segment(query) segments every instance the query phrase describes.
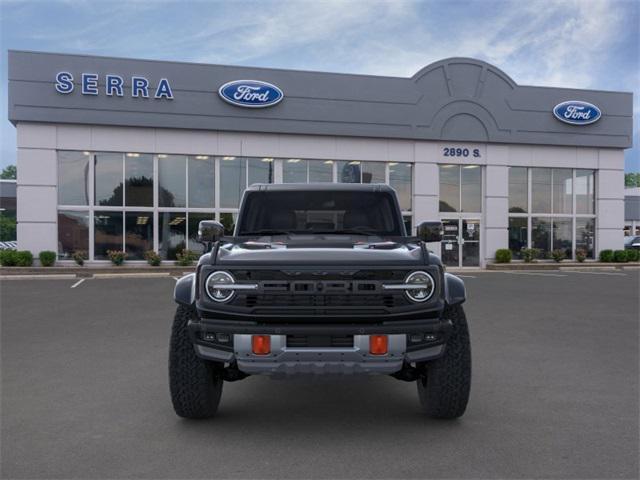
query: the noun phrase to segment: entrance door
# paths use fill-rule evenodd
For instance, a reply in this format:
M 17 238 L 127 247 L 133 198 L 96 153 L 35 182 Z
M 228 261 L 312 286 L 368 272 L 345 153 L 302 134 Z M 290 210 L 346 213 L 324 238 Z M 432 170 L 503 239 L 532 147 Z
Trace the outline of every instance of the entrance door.
M 441 256 L 444 265 L 454 267 L 476 267 L 480 265 L 480 219 L 459 219 L 442 219 L 444 233 L 442 241 Z

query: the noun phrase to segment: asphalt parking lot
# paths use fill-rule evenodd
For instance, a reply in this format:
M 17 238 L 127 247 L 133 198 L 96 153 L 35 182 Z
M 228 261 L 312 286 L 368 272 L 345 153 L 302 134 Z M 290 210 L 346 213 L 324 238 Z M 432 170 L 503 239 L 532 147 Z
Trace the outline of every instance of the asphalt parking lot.
M 226 384 L 218 416 L 210 421 L 184 421 L 173 414 L 167 388 L 167 348 L 174 306 L 171 299 L 173 278 L 64 280 L 16 280 L 0 282 L 2 403 L 1 448 L 2 478 L 582 478 L 638 478 L 639 272 L 553 272 L 535 273 L 475 272 L 464 274 L 470 299 L 466 305 L 471 331 L 474 367 L 471 400 L 465 417 L 453 422 L 428 420 L 420 412 L 415 385 L 386 377 L 355 377 L 279 380 L 257 377 Z

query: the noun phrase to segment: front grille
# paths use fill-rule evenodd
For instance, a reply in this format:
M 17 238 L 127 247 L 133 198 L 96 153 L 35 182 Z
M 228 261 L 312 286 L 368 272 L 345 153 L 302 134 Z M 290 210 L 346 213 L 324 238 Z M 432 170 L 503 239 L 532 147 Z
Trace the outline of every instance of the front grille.
M 288 335 L 286 339 L 286 346 L 292 348 L 351 348 L 354 344 L 353 335 L 312 335 L 308 336 L 304 335 Z
M 234 305 L 252 308 L 259 307 L 336 307 L 340 306 L 363 307 L 382 307 L 391 308 L 408 304 L 405 297 L 401 295 L 310 295 L 288 294 L 264 294 L 262 295 L 253 295 L 239 296 L 233 301 Z

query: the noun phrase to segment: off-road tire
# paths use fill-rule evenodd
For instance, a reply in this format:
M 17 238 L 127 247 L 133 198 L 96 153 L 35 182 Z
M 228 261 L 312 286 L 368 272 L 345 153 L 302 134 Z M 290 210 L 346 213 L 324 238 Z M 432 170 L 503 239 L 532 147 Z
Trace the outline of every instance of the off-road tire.
M 447 342 L 443 356 L 419 366 L 422 372 L 417 381 L 417 386 L 420 402 L 425 413 L 432 418 L 445 419 L 453 419 L 462 416 L 465 412 L 469 397 L 471 380 L 471 357 L 469 333 L 464 311 L 461 305 L 454 305 L 446 308 L 442 317 L 451 320 L 453 324 L 453 331 Z
M 194 419 L 210 418 L 216 414 L 223 387 L 222 370 L 223 365 L 218 363 L 204 360 L 197 356 L 188 335 L 187 325 L 189 320 L 197 315 L 196 311 L 192 308 L 180 305 L 177 309 L 174 319 L 170 343 L 169 362 L 169 381 L 171 397 L 175 412 L 179 417 Z

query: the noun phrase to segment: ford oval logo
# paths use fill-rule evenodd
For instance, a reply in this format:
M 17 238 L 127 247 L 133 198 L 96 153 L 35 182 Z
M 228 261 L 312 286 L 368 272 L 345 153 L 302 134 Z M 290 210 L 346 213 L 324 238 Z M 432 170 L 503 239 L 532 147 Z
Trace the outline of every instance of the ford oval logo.
M 583 125 L 592 124 L 601 118 L 601 112 L 599 108 L 592 104 L 587 102 L 573 100 L 563 102 L 555 106 L 553 110 L 553 113 L 557 119 L 563 122 L 574 125 Z
M 219 88 L 219 94 L 221 98 L 227 102 L 240 107 L 257 108 L 269 107 L 277 104 L 283 99 L 284 95 L 281 89 L 272 84 L 266 82 L 255 80 L 237 80 L 226 83 Z

